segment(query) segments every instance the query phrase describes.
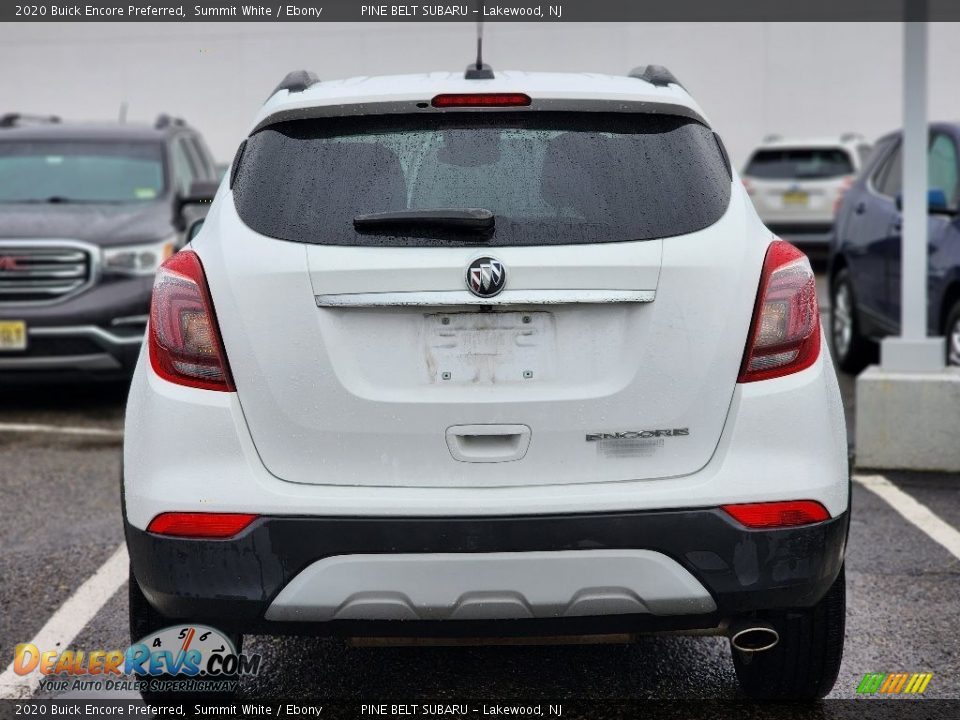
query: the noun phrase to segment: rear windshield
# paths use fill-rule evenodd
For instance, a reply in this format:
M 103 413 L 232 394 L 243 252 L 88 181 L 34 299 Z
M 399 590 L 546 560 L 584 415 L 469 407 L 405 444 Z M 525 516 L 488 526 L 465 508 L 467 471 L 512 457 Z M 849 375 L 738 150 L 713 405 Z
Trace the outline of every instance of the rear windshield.
M 772 149 L 759 151 L 754 154 L 743 175 L 763 179 L 825 179 L 854 174 L 854 168 L 850 157 L 845 150 L 837 148 L 806 148 L 802 149 Z
M 476 237 L 406 227 L 372 232 L 357 232 L 352 222 L 357 215 L 416 209 L 482 208 L 494 213 L 495 229 L 481 241 L 492 246 L 594 243 L 649 239 L 693 232 L 713 224 L 723 215 L 730 198 L 730 177 L 711 130 L 696 121 L 676 116 L 604 113 L 477 112 L 403 116 L 296 120 L 270 126 L 249 137 L 234 185 L 235 206 L 244 223 L 263 235 L 305 243 L 339 245 L 415 245 L 477 243 Z
M 45 140 L 0 141 L 0 203 L 49 202 L 125 203 L 153 200 L 163 194 L 165 187 L 163 144 L 156 142 L 120 142 Z

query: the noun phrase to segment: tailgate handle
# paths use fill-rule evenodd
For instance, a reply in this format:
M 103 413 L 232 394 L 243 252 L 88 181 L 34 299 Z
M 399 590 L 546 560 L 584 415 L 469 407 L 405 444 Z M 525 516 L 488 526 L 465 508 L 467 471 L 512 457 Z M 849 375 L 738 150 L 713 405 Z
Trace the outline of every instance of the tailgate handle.
M 479 424 L 452 426 L 446 430 L 446 443 L 453 458 L 462 462 L 507 462 L 522 459 L 527 451 L 531 435 L 530 427 L 524 425 Z

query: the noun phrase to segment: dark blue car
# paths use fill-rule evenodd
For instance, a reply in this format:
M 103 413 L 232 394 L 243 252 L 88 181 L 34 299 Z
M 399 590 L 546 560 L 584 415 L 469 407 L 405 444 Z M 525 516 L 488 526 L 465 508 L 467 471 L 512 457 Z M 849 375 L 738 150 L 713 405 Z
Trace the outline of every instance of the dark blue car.
M 837 364 L 846 372 L 858 372 L 874 358 L 877 341 L 885 336 L 899 334 L 900 318 L 901 239 L 902 221 L 900 198 L 902 179 L 902 153 L 901 132 L 880 138 L 871 157 L 845 196 L 834 225 L 830 247 L 831 330 L 830 337 Z M 960 124 L 931 124 L 928 157 L 929 218 L 928 333 L 947 337 L 947 363 L 960 366 L 960 219 L 957 215 L 960 169 Z

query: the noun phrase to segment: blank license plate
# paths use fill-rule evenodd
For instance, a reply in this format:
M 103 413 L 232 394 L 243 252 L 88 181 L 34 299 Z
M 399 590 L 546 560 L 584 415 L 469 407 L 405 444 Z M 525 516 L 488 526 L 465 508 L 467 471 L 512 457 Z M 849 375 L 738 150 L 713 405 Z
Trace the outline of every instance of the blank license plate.
M 21 351 L 27 349 L 27 329 L 25 321 L 15 320 L 0 320 L 0 351 Z
M 555 331 L 553 314 L 546 312 L 507 312 L 503 313 L 443 313 L 425 316 L 425 335 L 427 370 L 432 381 L 438 383 L 468 384 L 510 382 L 532 382 L 553 377 L 555 357 Z

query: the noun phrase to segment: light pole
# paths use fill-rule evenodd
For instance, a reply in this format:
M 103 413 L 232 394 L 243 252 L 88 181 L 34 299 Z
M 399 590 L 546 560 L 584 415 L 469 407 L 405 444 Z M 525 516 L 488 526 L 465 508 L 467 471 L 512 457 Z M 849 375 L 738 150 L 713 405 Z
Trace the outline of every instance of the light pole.
M 927 172 L 929 136 L 927 112 L 927 20 L 925 0 L 906 0 L 904 29 L 903 156 L 901 260 L 901 313 L 900 336 L 883 339 L 881 347 L 881 365 L 868 368 L 856 378 L 856 457 L 859 468 L 926 470 L 960 472 L 960 370 L 945 367 L 945 349 L 943 337 L 928 337 L 928 181 Z
M 927 72 L 928 23 L 924 20 L 909 19 L 904 23 L 903 102 L 904 125 L 902 142 L 903 160 L 901 257 L 901 313 L 900 336 L 884 339 L 881 348 L 881 366 L 886 372 L 917 372 L 942 370 L 945 364 L 943 339 L 927 337 L 928 220 L 927 177 L 928 128 L 927 105 Z M 925 17 L 924 1 L 908 0 L 907 18 Z

